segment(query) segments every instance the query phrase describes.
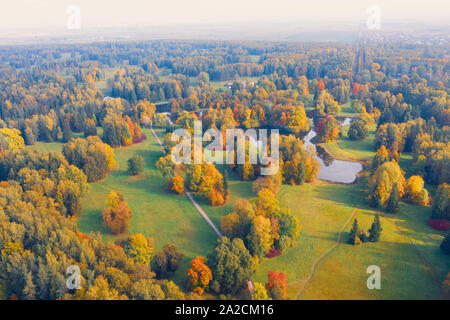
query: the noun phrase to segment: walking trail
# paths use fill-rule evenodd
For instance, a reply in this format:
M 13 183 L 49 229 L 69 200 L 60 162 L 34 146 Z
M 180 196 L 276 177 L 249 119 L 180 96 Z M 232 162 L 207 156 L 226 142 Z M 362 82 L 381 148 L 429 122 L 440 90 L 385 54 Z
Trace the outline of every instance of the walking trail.
M 185 191 L 184 193 L 185 193 L 192 203 L 197 210 L 205 220 L 212 228 L 218 236 L 219 238 L 223 237 L 221 233 L 209 217 L 194 199 L 189 191 Z M 161 147 L 163 154 L 166 154 L 162 143 L 153 128 L 151 126 L 151 130 L 155 138 Z
M 302 294 L 306 288 L 308 284 L 312 279 L 319 263 L 333 250 L 338 246 L 341 240 L 344 231 L 347 226 L 353 218 L 355 214 L 356 210 L 357 209 L 354 209 L 349 217 L 342 227 L 340 232 L 334 245 L 331 247 L 315 260 L 311 268 L 311 271 L 309 275 L 306 279 L 302 279 L 298 281 L 289 284 L 293 284 L 297 282 L 303 282 L 303 285 L 300 290 L 296 297 L 296 299 L 300 299 L 299 298 Z

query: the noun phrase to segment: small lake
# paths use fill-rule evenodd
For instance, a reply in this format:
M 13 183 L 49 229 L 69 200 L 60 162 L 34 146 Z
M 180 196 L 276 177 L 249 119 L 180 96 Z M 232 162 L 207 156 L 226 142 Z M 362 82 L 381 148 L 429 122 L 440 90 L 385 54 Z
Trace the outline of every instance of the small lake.
M 318 134 L 312 128 L 308 133 L 303 139 L 305 147 L 311 146 L 318 152 L 316 157 L 320 164 L 320 168 L 318 174 L 319 179 L 331 182 L 340 183 L 352 183 L 356 180 L 357 174 L 363 170 L 362 164 L 358 162 L 348 161 L 339 160 L 335 159 L 330 155 L 322 148 L 319 146 L 317 146 L 310 141 Z M 340 125 L 346 125 L 350 124 L 351 120 L 350 118 L 346 118 Z M 313 128 L 313 122 L 311 126 Z

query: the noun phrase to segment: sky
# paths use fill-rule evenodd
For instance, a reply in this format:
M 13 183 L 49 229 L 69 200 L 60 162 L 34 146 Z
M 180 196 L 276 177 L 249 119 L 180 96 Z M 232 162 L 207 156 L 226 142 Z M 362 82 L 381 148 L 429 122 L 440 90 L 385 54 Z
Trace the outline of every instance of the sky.
M 368 17 L 367 8 L 371 5 L 377 5 L 380 9 L 382 21 L 394 21 L 413 20 L 425 22 L 444 20 L 450 20 L 450 0 L 291 0 L 112 0 L 0 0 L 0 31 L 19 29 L 40 28 L 66 28 L 68 18 L 67 8 L 74 5 L 80 7 L 81 26 L 85 28 L 94 27 L 106 27 L 172 25 L 257 23 L 290 21 L 303 22 L 313 21 L 317 22 L 344 21 L 359 23 L 364 23 Z

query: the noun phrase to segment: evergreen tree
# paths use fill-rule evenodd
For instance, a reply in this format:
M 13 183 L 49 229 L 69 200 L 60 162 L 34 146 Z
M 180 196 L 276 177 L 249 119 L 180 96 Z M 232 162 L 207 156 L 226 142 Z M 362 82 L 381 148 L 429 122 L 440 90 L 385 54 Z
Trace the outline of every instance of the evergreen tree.
M 359 229 L 357 219 L 355 218 L 353 223 L 352 228 L 349 235 L 348 243 L 352 245 L 355 245 L 359 243 L 358 231 Z
M 226 168 L 223 177 L 223 191 L 224 199 L 226 200 L 229 194 L 229 182 L 228 171 Z
M 63 127 L 62 138 L 63 142 L 69 142 L 72 138 L 72 130 L 71 130 L 69 122 L 67 118 L 63 121 Z
M 399 206 L 399 202 L 398 189 L 397 184 L 395 184 L 392 190 L 390 195 L 386 206 L 386 210 L 387 212 L 394 213 L 398 211 Z
M 375 217 L 374 222 L 373 222 L 371 227 L 369 230 L 369 241 L 372 242 L 378 242 L 381 235 L 381 231 L 382 231 L 381 225 L 378 214 Z
M 450 232 L 444 239 L 440 246 L 440 248 L 445 254 L 450 255 Z

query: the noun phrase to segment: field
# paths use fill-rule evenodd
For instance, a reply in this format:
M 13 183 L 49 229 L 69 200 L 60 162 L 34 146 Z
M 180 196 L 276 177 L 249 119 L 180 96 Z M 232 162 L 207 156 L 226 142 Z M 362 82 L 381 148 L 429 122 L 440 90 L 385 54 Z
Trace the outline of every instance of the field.
M 403 203 L 398 214 L 383 214 L 367 206 L 364 190 L 367 178 L 362 178 L 357 184 L 345 185 L 320 182 L 298 186 L 283 185 L 278 197 L 282 206 L 288 207 L 299 220 L 302 227 L 301 235 L 286 253 L 276 258 L 263 258 L 252 280 L 266 283 L 268 271 L 274 270 L 285 272 L 288 280 L 288 298 L 294 299 L 440 299 L 440 284 L 450 269 L 450 259 L 442 254 L 438 248 L 444 233 L 433 230 L 425 223 L 431 212 L 430 207 L 418 207 Z M 85 233 L 101 232 L 106 240 L 115 241 L 131 234 L 140 233 L 155 238 L 156 252 L 166 243 L 174 243 L 186 256 L 173 280 L 179 284 L 183 280 L 190 261 L 198 255 L 207 255 L 214 248 L 217 236 L 196 210 L 186 196 L 165 193 L 165 182 L 153 165 L 161 155 L 161 150 L 149 129 L 144 129 L 147 139 L 143 143 L 115 150 L 117 165 L 107 178 L 91 185 L 91 191 L 83 200 L 84 211 L 78 222 L 80 230 Z M 128 234 L 113 237 L 103 225 L 101 214 L 106 197 L 111 190 L 122 192 L 131 207 L 133 214 Z M 324 145 L 331 154 L 338 158 L 367 162 L 373 155 L 374 127 L 370 127 L 371 134 L 366 140 L 356 142 L 348 140 L 345 134 L 335 142 Z M 240 198 L 248 199 L 255 196 L 251 189 L 251 182 L 239 181 L 233 172 L 229 171 L 231 196 L 226 205 L 221 207 L 210 207 L 201 197 L 196 199 L 218 228 L 221 217 L 231 212 L 234 201 Z M 383 230 L 380 242 L 364 244 L 358 248 L 345 243 L 353 218 L 357 218 L 361 229 L 369 230 L 375 214 L 380 214 Z M 141 154 L 146 160 L 144 174 L 131 178 L 126 171 L 128 158 L 135 154 Z M 382 290 L 368 290 L 366 286 L 367 275 L 366 270 L 371 264 L 381 267 Z M 61 149 L 61 143 L 39 143 L 31 148 L 41 151 L 57 151 Z M 406 172 L 411 162 L 410 155 L 401 155 L 401 165 Z M 162 139 L 163 131 L 156 131 Z M 218 167 L 222 172 L 226 168 Z
M 129 147 L 116 149 L 115 156 L 117 164 L 115 170 L 104 180 L 91 185 L 91 191 L 83 200 L 84 211 L 78 222 L 80 230 L 85 233 L 92 231 L 101 232 L 107 240 L 115 241 L 128 235 L 115 236 L 110 235 L 107 229 L 103 227 L 101 212 L 105 204 L 105 199 L 111 190 L 122 192 L 131 207 L 133 214 L 128 234 L 142 233 L 155 239 L 156 252 L 166 243 L 173 243 L 186 254 L 175 280 L 181 280 L 184 275 L 190 261 L 198 255 L 204 255 L 213 249 L 217 238 L 214 232 L 198 213 L 186 196 L 169 194 L 165 192 L 165 181 L 155 168 L 154 164 L 162 154 L 159 146 L 148 129 L 143 129 L 148 138 L 143 142 Z M 143 175 L 135 177 L 129 176 L 127 172 L 127 160 L 134 154 L 142 155 L 145 159 L 146 163 Z

